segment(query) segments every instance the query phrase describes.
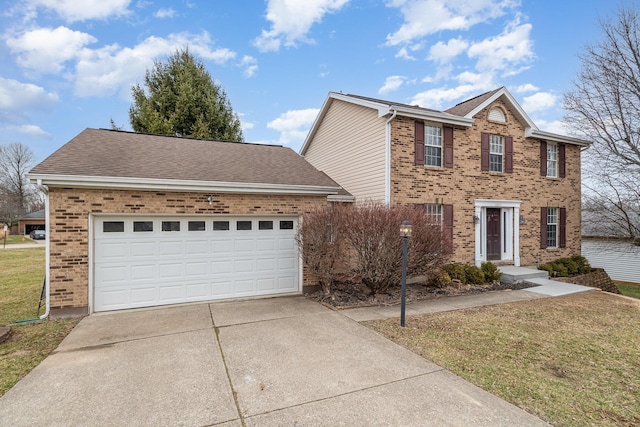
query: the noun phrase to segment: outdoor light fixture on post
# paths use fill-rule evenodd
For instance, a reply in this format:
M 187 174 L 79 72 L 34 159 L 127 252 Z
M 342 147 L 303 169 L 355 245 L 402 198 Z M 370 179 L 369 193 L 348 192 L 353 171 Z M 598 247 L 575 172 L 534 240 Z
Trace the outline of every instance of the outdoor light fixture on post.
M 403 327 L 405 326 L 405 318 L 406 296 L 406 279 L 407 269 L 408 247 L 408 238 L 411 237 L 412 229 L 412 224 L 408 220 L 404 220 L 400 226 L 400 235 L 403 240 L 403 250 L 402 269 L 401 292 L 401 317 L 400 326 Z

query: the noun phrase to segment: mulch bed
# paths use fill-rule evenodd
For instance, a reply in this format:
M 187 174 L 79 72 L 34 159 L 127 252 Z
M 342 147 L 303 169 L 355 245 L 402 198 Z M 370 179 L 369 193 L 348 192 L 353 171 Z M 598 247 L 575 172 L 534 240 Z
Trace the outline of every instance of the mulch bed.
M 325 297 L 318 291 L 305 295 L 309 298 L 319 302 L 332 309 L 344 309 L 360 307 L 400 305 L 401 299 L 401 286 L 391 288 L 383 294 L 371 295 L 367 287 L 359 283 L 353 283 L 345 281 L 340 281 L 333 284 L 331 295 Z M 438 288 L 421 283 L 407 284 L 406 301 L 408 303 L 416 301 L 439 298 L 439 297 L 475 294 L 492 291 L 515 290 L 525 289 L 535 286 L 524 282 L 518 282 L 507 284 L 496 281 L 485 285 L 469 285 L 451 286 L 444 288 Z

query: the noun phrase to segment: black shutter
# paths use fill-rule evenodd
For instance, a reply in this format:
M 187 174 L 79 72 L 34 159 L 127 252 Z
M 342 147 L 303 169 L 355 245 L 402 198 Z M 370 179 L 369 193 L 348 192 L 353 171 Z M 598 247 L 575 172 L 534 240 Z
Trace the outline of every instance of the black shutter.
M 425 151 L 424 128 L 424 123 L 416 120 L 415 125 L 415 165 L 425 165 Z
M 454 131 L 453 127 L 443 127 L 444 152 L 444 162 L 443 166 L 447 168 L 452 168 L 454 160 L 453 159 L 453 150 L 454 152 L 453 139 Z
M 540 222 L 540 248 L 545 249 L 547 248 L 547 207 L 541 207 Z M 546 148 L 545 151 L 546 154 Z
M 546 177 L 547 175 L 547 145 L 546 141 L 541 140 L 540 143 L 540 175 Z
M 490 147 L 489 138 L 489 134 L 482 132 L 481 135 L 481 171 L 489 171 Z
M 559 169 L 559 177 L 563 179 L 566 175 L 566 148 L 565 144 L 558 144 Z
M 508 173 L 512 173 L 513 171 L 513 139 L 511 136 L 507 136 L 506 138 L 505 136 L 505 172 Z
M 559 208 L 559 247 L 561 248 L 565 248 L 566 246 L 566 208 Z

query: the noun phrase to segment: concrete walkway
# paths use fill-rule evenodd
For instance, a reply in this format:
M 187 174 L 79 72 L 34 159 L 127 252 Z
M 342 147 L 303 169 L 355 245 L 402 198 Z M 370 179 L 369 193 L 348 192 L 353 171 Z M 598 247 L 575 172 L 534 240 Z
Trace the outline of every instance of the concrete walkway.
M 548 425 L 535 417 L 473 385 L 361 325 L 339 312 L 332 311 L 303 297 L 290 297 L 190 305 L 92 315 L 83 319 L 54 352 L 0 399 L 0 426 L 118 425 L 267 426 L 540 426 Z M 456 304 L 474 305 L 470 299 L 459 299 Z M 520 294 L 504 292 L 512 297 Z
M 0 250 L 5 249 L 9 250 L 10 249 L 18 249 L 31 248 L 46 247 L 46 240 L 32 240 L 27 238 L 25 242 L 23 243 L 6 244 L 6 245 L 3 244 L 3 240 L 0 240 Z

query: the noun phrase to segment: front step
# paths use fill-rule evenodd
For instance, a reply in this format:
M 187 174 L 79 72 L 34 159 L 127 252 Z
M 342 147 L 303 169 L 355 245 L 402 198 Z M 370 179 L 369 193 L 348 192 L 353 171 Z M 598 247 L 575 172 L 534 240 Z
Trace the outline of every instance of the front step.
M 534 267 L 525 267 L 505 266 L 499 268 L 502 273 L 500 280 L 503 283 L 511 283 L 519 281 L 524 281 L 528 279 L 540 278 L 544 279 L 548 279 L 548 272 L 543 270 L 539 270 Z

